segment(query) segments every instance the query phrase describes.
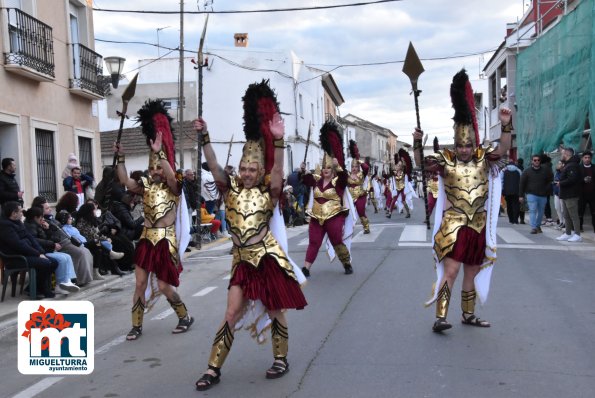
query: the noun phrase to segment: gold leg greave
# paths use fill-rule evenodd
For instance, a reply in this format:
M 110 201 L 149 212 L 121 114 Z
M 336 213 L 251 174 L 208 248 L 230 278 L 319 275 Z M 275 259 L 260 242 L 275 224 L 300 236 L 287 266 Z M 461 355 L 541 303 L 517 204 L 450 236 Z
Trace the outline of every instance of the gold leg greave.
M 372 198 L 371 201 L 374 208 L 375 213 L 378 213 L 378 207 L 377 200 L 374 198 Z
M 462 290 L 461 293 L 461 308 L 464 314 L 474 314 L 475 310 L 476 291 L 474 290 L 470 291 L 466 291 Z
M 132 326 L 138 328 L 142 326 L 144 314 L 145 306 L 140 297 L 139 297 L 135 303 L 132 308 Z
M 360 217 L 360 220 L 364 229 L 365 234 L 370 232 L 369 223 L 369 219 L 366 217 Z
M 436 302 L 436 318 L 442 318 L 446 319 L 448 312 L 448 310 L 451 294 L 450 290 L 446 281 L 445 281 L 443 285 L 438 293 L 438 296 Z
M 271 330 L 272 345 L 273 355 L 275 359 L 286 358 L 288 351 L 288 328 L 284 325 L 279 322 L 277 318 L 275 318 L 272 323 Z
M 177 302 L 173 302 L 169 300 L 168 301 L 172 308 L 175 312 L 179 319 L 182 319 L 187 317 L 188 313 L 187 309 L 185 305 L 182 301 Z
M 215 337 L 210 356 L 209 360 L 208 365 L 218 368 L 221 368 L 230 350 L 233 343 L 234 337 L 233 332 L 227 321 L 221 328 L 220 328 Z
M 344 267 L 349 266 L 351 266 L 351 257 L 350 253 L 348 249 L 345 245 L 341 243 L 333 247 L 339 259 L 343 265 Z

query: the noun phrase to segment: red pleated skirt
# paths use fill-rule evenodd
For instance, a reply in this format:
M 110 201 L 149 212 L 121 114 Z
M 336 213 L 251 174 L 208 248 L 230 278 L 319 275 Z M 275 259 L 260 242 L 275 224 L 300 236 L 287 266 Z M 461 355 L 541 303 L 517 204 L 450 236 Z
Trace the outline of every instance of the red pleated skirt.
M 248 263 L 242 262 L 238 264 L 235 270 L 234 275 L 230 282 L 230 286 L 239 286 L 242 290 L 245 298 L 251 300 L 260 300 L 267 309 L 272 311 L 286 309 L 303 309 L 307 304 L 299 283 L 285 273 L 273 258 L 269 256 L 264 256 L 257 268 Z
M 135 264 L 148 272 L 154 272 L 158 279 L 176 287 L 179 287 L 179 275 L 183 270 L 181 263 L 174 264 L 169 249 L 169 242 L 165 239 L 160 240 L 155 247 L 149 240 L 141 239 L 137 245 L 135 257 Z
M 480 265 L 484 262 L 486 245 L 485 230 L 485 226 L 481 233 L 478 233 L 474 230 L 466 226 L 462 226 L 457 233 L 457 238 L 452 251 L 445 256 L 449 257 L 457 261 L 470 265 Z

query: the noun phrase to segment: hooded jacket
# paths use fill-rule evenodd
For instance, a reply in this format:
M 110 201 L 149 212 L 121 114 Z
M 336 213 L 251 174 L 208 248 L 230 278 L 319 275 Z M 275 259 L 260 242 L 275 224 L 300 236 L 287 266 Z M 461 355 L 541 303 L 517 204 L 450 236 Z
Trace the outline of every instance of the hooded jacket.
M 580 175 L 579 165 L 580 159 L 578 155 L 573 155 L 565 164 L 560 173 L 560 180 L 559 184 L 560 188 L 560 199 L 579 198 L 581 190 Z

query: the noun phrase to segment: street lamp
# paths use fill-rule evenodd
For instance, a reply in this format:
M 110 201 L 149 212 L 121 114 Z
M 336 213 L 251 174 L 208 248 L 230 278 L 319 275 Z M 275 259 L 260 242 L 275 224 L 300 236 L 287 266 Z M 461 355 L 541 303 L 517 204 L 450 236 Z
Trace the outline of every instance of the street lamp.
M 157 43 L 158 57 L 160 56 L 160 52 L 159 33 L 160 31 L 171 27 L 172 26 L 167 26 L 159 28 L 156 29 L 157 39 Z
M 112 86 L 113 86 L 115 90 L 118 86 L 119 81 L 123 68 L 126 59 L 121 57 L 113 56 L 105 57 L 104 60 L 108 72 L 111 77 Z

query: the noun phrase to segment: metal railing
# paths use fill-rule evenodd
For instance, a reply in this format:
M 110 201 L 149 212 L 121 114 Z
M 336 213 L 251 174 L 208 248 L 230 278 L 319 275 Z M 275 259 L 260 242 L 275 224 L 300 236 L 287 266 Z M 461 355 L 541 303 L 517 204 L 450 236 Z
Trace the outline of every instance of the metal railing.
M 102 56 L 81 44 L 80 43 L 72 44 L 73 64 L 74 77 L 70 81 L 70 88 L 78 88 L 85 89 L 102 96 L 104 95 L 104 86 L 102 76 L 102 68 L 103 60 Z
M 6 64 L 15 64 L 28 67 L 33 69 L 48 76 L 55 77 L 55 72 L 52 28 L 22 11 L 16 8 L 7 8 L 9 39 L 10 45 L 9 52 L 4 54 Z

